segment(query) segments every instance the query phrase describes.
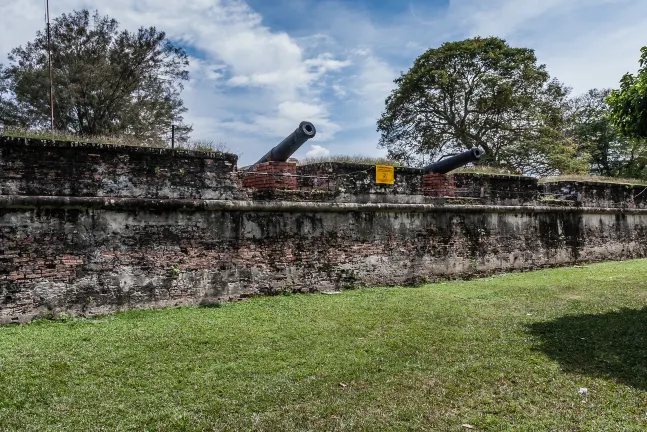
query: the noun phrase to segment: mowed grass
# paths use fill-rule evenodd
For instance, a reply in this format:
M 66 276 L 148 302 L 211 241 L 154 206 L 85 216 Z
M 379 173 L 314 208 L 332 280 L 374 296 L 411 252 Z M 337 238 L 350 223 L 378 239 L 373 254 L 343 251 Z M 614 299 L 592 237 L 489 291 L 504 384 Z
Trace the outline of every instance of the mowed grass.
M 470 430 L 548 430 L 646 430 L 647 417 L 647 261 L 641 260 L 500 276 L 486 279 L 428 285 L 420 288 L 362 289 L 335 295 L 316 294 L 259 298 L 216 308 L 184 308 L 153 311 L 134 311 L 100 319 L 63 322 L 42 322 L 0 328 L 0 430 L 19 431 L 79 430 L 134 431 L 260 430 Z

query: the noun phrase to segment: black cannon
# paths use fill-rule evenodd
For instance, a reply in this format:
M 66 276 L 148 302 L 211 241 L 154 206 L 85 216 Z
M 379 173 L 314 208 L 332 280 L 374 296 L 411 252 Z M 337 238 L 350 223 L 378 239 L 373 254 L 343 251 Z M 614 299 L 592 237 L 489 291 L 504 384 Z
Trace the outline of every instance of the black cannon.
M 299 124 L 298 128 L 272 149 L 265 155 L 255 163 L 248 168 L 250 172 L 256 164 L 272 161 L 278 161 L 285 162 L 308 140 L 312 138 L 316 135 L 316 130 L 313 124 L 307 121 L 303 121 Z
M 481 159 L 485 152 L 484 150 L 478 147 L 474 147 L 474 148 L 456 155 L 448 157 L 439 161 L 429 164 L 422 169 L 426 173 L 444 174 L 461 167 L 469 163 L 476 162 Z

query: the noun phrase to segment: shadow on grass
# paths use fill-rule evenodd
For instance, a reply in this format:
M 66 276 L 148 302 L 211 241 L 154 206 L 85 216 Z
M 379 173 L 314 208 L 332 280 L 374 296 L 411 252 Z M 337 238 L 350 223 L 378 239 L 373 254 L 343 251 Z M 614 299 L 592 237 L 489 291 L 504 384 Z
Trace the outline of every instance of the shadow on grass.
M 647 391 L 647 308 L 637 310 L 625 308 L 615 312 L 593 315 L 564 316 L 548 322 L 542 322 L 529 325 L 529 333 L 539 339 L 539 349 L 551 358 L 558 362 L 565 371 L 580 373 L 609 379 Z

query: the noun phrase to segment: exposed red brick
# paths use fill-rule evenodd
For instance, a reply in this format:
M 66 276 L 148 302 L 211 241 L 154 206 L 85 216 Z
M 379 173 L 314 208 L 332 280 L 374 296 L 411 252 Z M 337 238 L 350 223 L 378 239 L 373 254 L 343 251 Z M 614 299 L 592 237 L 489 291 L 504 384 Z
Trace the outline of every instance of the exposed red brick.
M 255 165 L 254 170 L 245 174 L 243 181 L 243 187 L 260 190 L 273 189 L 278 189 L 297 190 L 296 163 L 286 162 L 266 162 L 264 163 Z
M 453 175 L 449 174 L 437 174 L 431 173 L 423 176 L 423 191 L 425 196 L 440 197 L 455 197 L 455 188 Z

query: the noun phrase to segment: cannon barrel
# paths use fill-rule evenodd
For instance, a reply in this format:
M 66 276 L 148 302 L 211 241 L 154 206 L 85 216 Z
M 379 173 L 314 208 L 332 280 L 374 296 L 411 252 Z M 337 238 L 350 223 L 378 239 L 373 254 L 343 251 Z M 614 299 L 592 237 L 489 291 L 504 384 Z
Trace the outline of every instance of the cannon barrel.
M 474 148 L 456 155 L 452 156 L 430 164 L 424 167 L 423 172 L 428 173 L 445 174 L 451 171 L 466 165 L 467 163 L 476 162 L 485 154 L 484 150 L 478 147 L 474 147 Z
M 302 121 L 299 125 L 297 129 L 284 139 L 254 164 L 250 167 L 250 171 L 256 164 L 272 161 L 280 161 L 285 162 L 308 140 L 312 138 L 316 135 L 316 130 L 314 125 L 310 122 L 306 121 Z

